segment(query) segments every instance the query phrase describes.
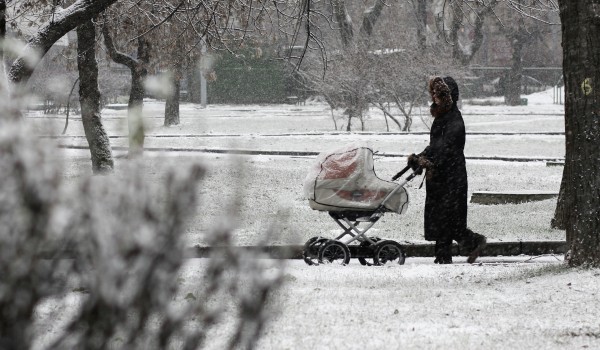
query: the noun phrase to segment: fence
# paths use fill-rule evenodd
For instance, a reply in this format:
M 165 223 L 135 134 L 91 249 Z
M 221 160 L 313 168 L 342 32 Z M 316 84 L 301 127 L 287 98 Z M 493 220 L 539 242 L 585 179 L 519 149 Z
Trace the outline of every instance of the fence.
M 564 86 L 559 86 L 557 85 L 553 87 L 553 103 L 563 105 L 564 103 Z
M 562 67 L 522 67 L 521 94 L 528 94 L 547 90 L 550 88 L 560 89 L 560 91 L 555 91 L 555 104 L 563 104 L 562 91 Z M 497 67 L 471 66 L 470 69 L 473 74 L 471 78 L 471 94 L 476 95 L 482 94 L 489 95 L 502 95 L 504 92 L 504 81 L 511 67 Z

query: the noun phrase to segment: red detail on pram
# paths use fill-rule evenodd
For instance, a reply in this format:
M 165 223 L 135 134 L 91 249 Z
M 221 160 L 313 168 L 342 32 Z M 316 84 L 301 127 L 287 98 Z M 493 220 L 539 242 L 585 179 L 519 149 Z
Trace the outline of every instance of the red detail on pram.
M 335 193 L 342 198 L 347 200 L 361 202 L 371 202 L 376 201 L 383 200 L 388 193 L 389 192 L 368 190 L 360 190 L 350 191 L 340 190 Z
M 319 178 L 324 179 L 338 179 L 347 178 L 355 172 L 358 165 L 356 161 L 355 161 L 357 150 L 353 150 L 342 154 L 334 155 L 330 156 L 325 159 L 321 165 L 322 166 L 322 170 Z

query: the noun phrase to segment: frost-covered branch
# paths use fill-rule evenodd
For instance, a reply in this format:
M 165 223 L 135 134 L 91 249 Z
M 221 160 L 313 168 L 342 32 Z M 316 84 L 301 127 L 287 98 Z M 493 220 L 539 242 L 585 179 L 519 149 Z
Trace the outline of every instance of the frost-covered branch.
M 67 8 L 56 13 L 51 20 L 44 25 L 37 31 L 35 35 L 28 40 L 26 48 L 20 57 L 17 58 L 12 65 L 9 74 L 9 79 L 14 83 L 22 83 L 27 81 L 33 72 L 34 67 L 27 63 L 27 55 L 43 56 L 52 46 L 57 41 L 80 24 L 94 17 L 118 0 L 78 0 Z
M 215 342 L 229 343 L 231 348 L 251 348 L 269 316 L 269 300 L 281 281 L 281 262 L 267 259 L 257 253 L 239 254 L 232 248 L 235 211 L 224 212 L 224 223 L 208 233 L 212 242 L 223 247 L 213 257 L 198 265 L 192 265 L 193 272 L 191 276 L 187 252 L 186 227 L 190 218 L 199 207 L 197 195 L 205 168 L 197 164 L 167 171 L 157 182 L 148 182 L 143 164 L 134 162 L 116 174 L 83 178 L 75 184 L 64 184 L 61 162 L 57 160 L 55 148 L 34 137 L 17 122 L 0 127 L 0 273 L 0 349 L 166 349 L 171 348 L 196 349 Z M 214 339 L 207 334 L 224 323 L 234 325 L 218 332 L 224 336 Z

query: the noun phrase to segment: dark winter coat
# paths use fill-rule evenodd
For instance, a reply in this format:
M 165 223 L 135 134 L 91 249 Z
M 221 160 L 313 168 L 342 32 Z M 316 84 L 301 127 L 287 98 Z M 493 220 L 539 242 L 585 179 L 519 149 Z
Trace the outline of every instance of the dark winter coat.
M 430 241 L 443 240 L 459 240 L 466 231 L 467 227 L 467 197 L 468 185 L 464 154 L 465 136 L 465 130 L 463 118 L 455 102 L 448 112 L 435 118 L 430 131 L 430 145 L 419 155 L 425 157 L 434 164 L 432 169 L 428 169 L 429 174 L 426 181 L 425 226 L 425 239 Z

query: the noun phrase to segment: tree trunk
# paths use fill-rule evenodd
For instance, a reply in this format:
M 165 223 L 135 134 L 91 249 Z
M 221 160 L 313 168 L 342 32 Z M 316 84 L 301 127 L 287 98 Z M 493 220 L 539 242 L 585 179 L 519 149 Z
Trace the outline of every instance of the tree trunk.
M 340 36 L 342 41 L 343 47 L 346 48 L 350 47 L 353 40 L 354 34 L 351 19 L 346 9 L 345 0 L 333 0 L 332 5 L 334 10 L 334 14 L 339 27 Z
M 105 22 L 102 30 L 105 44 L 108 53 L 112 60 L 129 68 L 131 75 L 131 88 L 128 105 L 128 122 L 129 144 L 129 156 L 134 157 L 143 154 L 144 141 L 145 137 L 143 119 L 143 99 L 145 95 L 144 81 L 148 74 L 147 69 L 150 59 L 150 43 L 142 37 L 138 38 L 137 59 L 118 51 L 109 32 L 109 27 L 105 18 Z
M 91 19 L 77 26 L 78 49 L 77 61 L 80 79 L 80 87 L 79 91 L 81 108 L 81 113 L 84 130 L 90 149 L 93 170 L 94 174 L 111 172 L 114 166 L 109 139 L 104 129 L 101 121 L 100 106 L 100 94 L 98 86 L 98 70 L 96 58 L 95 41 L 96 34 L 95 30 L 95 26 Z
M 0 44 L 0 98 L 3 98 L 5 93 L 7 93 L 8 89 L 8 81 L 5 80 L 6 76 L 6 68 L 4 56 L 4 45 Z M 6 36 L 6 0 L 0 0 L 0 43 L 4 43 L 4 40 Z
M 513 51 L 511 69 L 507 73 L 504 92 L 505 96 L 505 103 L 510 106 L 516 106 L 521 105 L 521 89 L 523 66 L 522 62 L 523 54 L 523 50 L 526 43 L 526 38 L 527 33 L 520 33 L 524 29 L 519 29 L 519 32 L 511 38 Z
M 600 112 L 597 108 L 600 104 L 600 72 L 597 68 L 600 63 L 600 41 L 592 38 L 600 38 L 600 18 L 598 14 L 599 0 L 559 0 L 562 34 L 563 56 L 563 70 L 565 85 L 565 115 L 566 155 L 563 181 L 567 189 L 564 193 L 572 202 L 572 215 L 566 229 L 570 244 L 570 251 L 567 257 L 571 266 L 587 266 L 600 267 L 600 147 Z
M 193 63 L 187 71 L 188 91 L 188 101 L 192 103 L 197 103 L 197 104 L 201 103 L 201 83 L 200 74 L 196 65 Z
M 424 51 L 426 49 L 427 39 L 427 10 L 426 6 L 427 2 L 426 1 L 422 1 L 416 0 L 416 6 L 417 32 L 417 36 L 418 46 L 420 51 Z
M 571 190 L 571 187 L 568 183 L 568 174 L 573 174 L 569 164 L 565 164 L 563 171 L 563 175 L 560 187 L 560 189 L 554 216 L 551 221 L 551 227 L 555 229 L 566 230 L 567 227 L 572 220 L 571 216 L 573 212 L 573 195 L 567 192 Z M 568 245 L 571 240 L 568 235 L 566 238 Z
M 350 132 L 352 129 L 351 122 L 352 124 L 352 119 L 354 116 L 354 110 L 350 108 L 345 110 L 348 116 L 348 121 L 346 129 L 346 131 Z
M 180 99 L 181 81 L 183 73 L 183 58 L 181 54 L 184 50 L 182 40 L 176 40 L 174 52 L 171 56 L 171 78 L 173 91 L 170 92 L 167 97 L 165 107 L 165 117 L 164 124 L 165 126 L 178 125 L 180 122 L 179 113 L 180 115 Z
M 6 36 L 6 0 L 0 0 L 0 40 L 4 40 Z M 0 57 L 3 59 L 4 55 L 3 53 L 4 51 L 3 46 L 0 46 Z M 3 60 L 1 61 L 4 62 Z
M 131 68 L 131 88 L 128 105 L 128 121 L 129 143 L 129 157 L 135 157 L 141 155 L 143 152 L 145 136 L 143 117 L 143 100 L 145 96 L 145 91 L 144 82 L 148 73 L 147 69 L 150 59 L 150 43 L 142 37 L 138 38 L 137 59 Z
M 366 38 L 371 36 L 374 27 L 383 10 L 386 5 L 386 1 L 376 1 L 375 4 L 364 12 L 362 25 L 360 31 L 361 35 Z
M 465 10 L 460 3 L 461 2 L 455 3 L 454 8 L 450 31 L 450 41 L 452 44 L 452 52 L 453 58 L 463 66 L 468 66 L 481 47 L 484 37 L 483 31 L 485 18 L 491 14 L 498 3 L 498 0 L 492 0 L 479 11 L 477 11 L 473 28 L 473 39 L 472 39 L 470 52 L 465 52 L 461 49 L 458 32 L 465 27 L 465 13 L 471 12 L 471 10 Z
M 143 151 L 145 136 L 143 121 L 143 100 L 145 92 L 143 84 L 145 73 L 140 69 L 133 69 L 131 72 L 131 89 L 128 104 L 128 123 L 129 145 L 129 156 L 133 157 L 141 155 Z
M 167 96 L 165 107 L 165 116 L 164 125 L 166 126 L 179 125 L 180 121 L 180 115 L 179 111 L 180 105 L 180 99 L 181 79 L 180 68 L 175 67 L 174 72 L 172 77 L 173 89 L 172 93 Z

